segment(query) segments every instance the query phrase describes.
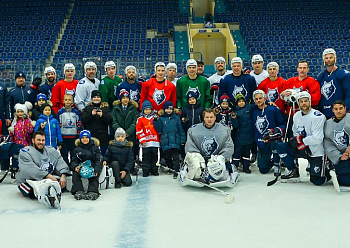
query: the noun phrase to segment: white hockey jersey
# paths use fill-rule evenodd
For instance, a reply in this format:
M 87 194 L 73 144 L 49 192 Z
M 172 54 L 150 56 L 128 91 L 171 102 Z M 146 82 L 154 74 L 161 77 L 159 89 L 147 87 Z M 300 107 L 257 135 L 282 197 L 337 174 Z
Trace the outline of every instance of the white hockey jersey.
M 76 88 L 76 92 L 74 100 L 76 107 L 81 111 L 86 107 L 89 102 L 91 102 L 91 92 L 94 90 L 98 90 L 99 88 L 100 82 L 96 77 L 95 79 L 95 83 L 92 83 L 86 76 L 79 81 L 77 86 Z
M 324 136 L 324 126 L 326 121 L 326 117 L 319 111 L 314 109 L 311 109 L 308 114 L 304 115 L 302 111 L 297 112 L 293 118 L 293 123 L 292 130 L 294 136 L 303 135 L 303 143 L 309 147 L 312 153 L 311 157 L 318 157 L 324 155 L 323 140 Z
M 250 72 L 250 75 L 254 77 L 257 85 L 257 88 L 261 82 L 266 79 L 269 75 L 267 71 L 265 70 L 263 70 L 262 73 L 258 74 L 254 74 L 256 73 L 253 71 Z

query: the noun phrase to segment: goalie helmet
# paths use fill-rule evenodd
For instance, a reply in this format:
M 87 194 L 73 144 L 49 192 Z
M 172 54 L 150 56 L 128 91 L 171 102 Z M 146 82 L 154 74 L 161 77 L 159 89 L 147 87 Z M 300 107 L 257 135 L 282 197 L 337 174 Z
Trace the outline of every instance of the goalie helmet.
M 334 49 L 332 48 L 327 48 L 329 49 L 325 49 L 323 52 L 322 56 L 323 60 L 327 54 L 333 54 L 334 56 L 335 57 L 336 57 L 336 53 Z
M 166 71 L 167 71 L 169 70 L 167 69 L 174 68 L 177 73 L 177 65 L 174 63 L 168 63 L 166 67 Z
M 64 66 L 64 74 L 66 70 L 75 70 L 75 66 L 71 63 L 66 63 Z
M 162 62 L 157 62 L 154 67 L 154 71 L 156 72 L 157 67 L 159 67 L 160 66 L 165 68 L 166 67 L 164 63 Z
M 223 62 L 226 66 L 226 62 L 225 58 L 221 57 L 217 57 L 214 61 L 214 65 L 215 64 L 219 62 Z
M 233 59 L 232 57 L 231 64 L 232 67 L 232 64 L 236 63 L 240 63 L 243 68 L 243 62 L 241 58 L 239 57 L 234 57 Z
M 308 99 L 311 103 L 311 95 L 306 91 L 303 91 L 299 92 L 299 93 L 297 97 L 297 99 L 298 103 L 300 99 L 303 98 L 308 98 Z
M 97 67 L 95 63 L 91 61 L 89 61 L 85 63 L 84 67 L 84 71 L 85 71 L 89 68 L 95 68 L 96 71 L 97 69 Z
M 112 61 L 107 61 L 104 66 L 106 72 L 107 70 L 107 68 L 111 67 L 115 67 L 116 69 L 116 64 Z
M 51 73 L 52 72 L 56 74 L 56 73 L 55 69 L 51 66 L 47 67 L 46 67 L 44 71 L 44 75 L 48 74 L 46 73 Z
M 275 67 L 278 71 L 279 69 L 279 65 L 275 62 L 271 62 L 267 64 L 267 70 L 271 67 Z
M 264 91 L 260 90 L 255 90 L 253 93 L 253 99 L 255 99 L 255 97 L 257 94 L 261 94 L 265 99 L 266 97 L 266 95 Z
M 255 55 L 254 54 L 251 60 L 252 64 L 252 65 L 256 62 L 262 62 L 263 63 L 264 62 L 263 57 L 259 54 Z
M 195 66 L 197 69 L 197 64 L 196 60 L 193 59 L 189 59 L 186 63 L 186 68 L 187 70 L 188 66 Z

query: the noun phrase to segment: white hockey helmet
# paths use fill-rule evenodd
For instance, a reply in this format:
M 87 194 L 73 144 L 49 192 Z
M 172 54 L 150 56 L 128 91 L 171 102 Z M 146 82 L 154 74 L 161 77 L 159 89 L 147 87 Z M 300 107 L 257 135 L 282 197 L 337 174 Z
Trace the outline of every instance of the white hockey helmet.
M 186 70 L 188 66 L 195 66 L 197 69 L 197 64 L 196 60 L 192 59 L 189 59 L 186 63 Z
M 324 50 L 322 56 L 323 60 L 327 54 L 333 54 L 335 58 L 336 56 L 337 58 L 335 50 L 332 48 L 328 48 Z
M 251 58 L 252 65 L 256 62 L 262 62 L 263 63 L 264 62 L 263 57 L 259 54 L 255 54 L 257 55 L 253 55 L 252 60 Z
M 51 66 L 47 67 L 46 67 L 44 71 L 44 75 L 48 74 L 46 73 L 51 73 L 52 72 L 56 74 L 56 73 L 55 69 Z
M 154 71 L 156 71 L 157 67 L 162 66 L 160 67 L 164 67 L 164 70 L 166 66 L 165 65 L 163 62 L 157 62 L 154 67 Z
M 176 63 L 168 63 L 166 67 L 166 71 L 168 71 L 168 69 L 173 68 L 174 68 L 177 73 L 177 67 Z
M 271 67 L 275 67 L 278 71 L 279 69 L 279 65 L 275 62 L 271 62 L 267 64 L 267 70 Z
M 70 63 L 66 63 L 64 66 L 64 74 L 66 70 L 74 70 L 75 72 L 75 68 L 74 64 Z
M 232 64 L 236 63 L 240 63 L 243 68 L 243 62 L 241 58 L 239 57 L 235 57 L 231 59 L 231 67 L 232 65 Z
M 132 65 L 130 65 L 126 66 L 126 68 L 124 70 L 124 74 L 126 75 L 129 70 L 134 70 L 136 75 L 137 73 L 136 67 Z
M 226 62 L 225 58 L 221 57 L 217 57 L 214 61 L 214 65 L 215 64 L 218 62 L 223 62 L 226 66 Z
M 112 61 L 107 61 L 104 66 L 106 72 L 107 70 L 107 68 L 111 67 L 115 67 L 116 69 L 116 64 Z
M 86 71 L 86 69 L 91 68 L 95 68 L 96 71 L 97 69 L 97 67 L 95 63 L 91 61 L 89 61 L 85 63 L 84 67 L 84 71 Z
M 303 91 L 299 92 L 299 93 L 297 97 L 297 99 L 298 103 L 300 99 L 303 98 L 308 98 L 308 99 L 311 103 L 311 95 L 306 91 Z
M 259 94 L 261 94 L 265 99 L 266 97 L 266 95 L 264 91 L 260 90 L 255 90 L 253 93 L 253 100 L 254 100 L 256 95 Z

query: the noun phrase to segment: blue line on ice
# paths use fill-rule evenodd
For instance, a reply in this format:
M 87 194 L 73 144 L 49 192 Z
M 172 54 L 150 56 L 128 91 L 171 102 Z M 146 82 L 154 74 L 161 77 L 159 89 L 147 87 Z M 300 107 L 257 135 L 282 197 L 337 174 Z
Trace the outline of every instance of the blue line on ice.
M 147 206 L 149 202 L 150 198 L 150 178 L 142 178 L 139 182 L 137 186 L 133 186 L 128 196 L 126 206 L 124 211 L 121 217 L 122 218 L 121 223 L 117 224 L 122 228 L 118 236 L 117 242 L 115 247 L 122 248 L 139 248 L 146 247 L 146 236 L 148 223 L 148 211 Z M 116 222 L 120 222 L 117 219 Z

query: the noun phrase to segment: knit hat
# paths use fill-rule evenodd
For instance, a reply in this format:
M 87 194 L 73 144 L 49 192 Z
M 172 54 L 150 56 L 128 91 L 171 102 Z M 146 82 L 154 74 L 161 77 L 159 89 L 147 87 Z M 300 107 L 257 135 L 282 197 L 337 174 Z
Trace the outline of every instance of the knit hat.
M 27 114 L 28 113 L 28 109 L 25 104 L 18 104 L 20 103 L 16 104 L 14 108 L 15 108 L 16 111 L 20 109 L 21 110 L 25 113 L 23 114 Z
M 236 104 L 237 104 L 239 100 L 243 100 L 246 101 L 245 96 L 243 94 L 239 93 L 237 95 L 236 93 L 235 100 Z
M 147 108 L 151 108 L 152 110 L 152 105 L 150 101 L 146 100 L 145 100 L 142 105 L 142 111 L 143 111 Z
M 225 102 L 229 102 L 230 100 L 229 96 L 227 94 L 223 94 L 220 98 L 220 103 Z
M 100 96 L 98 97 L 102 98 L 102 96 L 99 90 L 93 90 L 91 93 L 91 99 L 95 97 L 96 96 Z
M 19 77 L 24 77 L 26 80 L 26 76 L 24 72 L 19 71 L 19 73 L 18 71 L 15 75 L 15 80 Z
M 115 132 L 115 139 L 118 137 L 116 136 L 123 135 L 125 139 L 126 137 L 126 133 L 124 129 L 122 128 L 117 128 L 117 130 Z
M 38 100 L 43 99 L 47 102 L 47 98 L 45 94 L 41 93 L 37 95 L 36 102 L 38 102 Z
M 44 103 L 40 108 L 42 114 L 43 112 L 45 108 L 45 107 L 49 106 L 51 110 L 51 114 L 53 112 L 52 109 L 51 105 L 47 103 Z
M 173 103 L 170 101 L 166 101 L 164 104 L 164 110 L 169 108 L 173 108 Z
M 119 97 L 120 99 L 125 96 L 129 97 L 129 92 L 125 89 L 121 89 L 119 95 Z
M 189 92 L 187 95 L 187 103 L 189 99 L 193 97 L 197 100 L 198 100 L 196 95 L 193 93 Z
M 89 130 L 84 130 L 80 132 L 79 138 L 80 142 L 83 136 L 84 138 L 84 136 L 89 138 L 90 141 L 91 139 L 91 134 Z

